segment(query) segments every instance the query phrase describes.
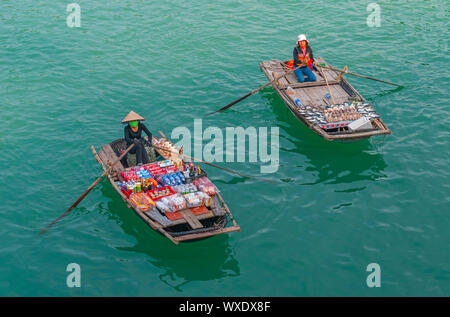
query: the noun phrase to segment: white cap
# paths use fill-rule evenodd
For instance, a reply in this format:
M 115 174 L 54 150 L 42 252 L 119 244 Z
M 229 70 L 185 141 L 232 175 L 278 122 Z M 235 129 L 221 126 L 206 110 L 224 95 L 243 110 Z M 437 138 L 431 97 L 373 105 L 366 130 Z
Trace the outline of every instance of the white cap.
M 297 39 L 297 42 L 303 41 L 303 40 L 307 42 L 308 44 L 309 42 L 304 34 L 300 34 Z

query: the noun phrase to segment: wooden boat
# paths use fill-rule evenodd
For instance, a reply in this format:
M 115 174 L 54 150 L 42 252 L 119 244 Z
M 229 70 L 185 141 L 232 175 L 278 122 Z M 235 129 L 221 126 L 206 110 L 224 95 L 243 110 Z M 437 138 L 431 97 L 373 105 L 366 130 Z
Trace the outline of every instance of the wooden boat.
M 225 233 L 236 231 L 240 231 L 240 227 L 236 222 L 227 205 L 218 191 L 215 196 L 211 196 L 211 205 L 206 213 L 195 215 L 189 209 L 185 209 L 178 212 L 182 215 L 182 219 L 170 220 L 161 213 L 150 215 L 132 204 L 125 194 L 121 191 L 116 182 L 120 180 L 121 176 L 121 172 L 131 169 L 135 163 L 135 155 L 128 154 L 128 163 L 130 167 L 126 168 L 119 162 L 113 167 L 112 172 L 107 175 L 108 180 L 127 205 L 130 208 L 152 229 L 162 234 L 176 244 L 180 242 L 191 241 L 206 238 Z M 116 161 L 120 155 L 126 149 L 126 143 L 124 139 L 119 139 L 107 144 L 103 145 L 97 154 L 95 147 L 91 147 L 93 154 L 104 170 L 108 169 L 112 162 Z M 166 151 L 160 150 L 154 148 L 146 147 L 149 158 L 152 157 L 150 151 L 156 150 L 163 159 L 168 159 L 168 155 Z M 152 144 L 160 138 L 153 136 Z M 166 139 L 163 133 L 159 132 L 162 138 Z
M 308 106 L 331 105 L 331 100 L 326 100 L 325 96 L 330 90 L 335 100 L 336 104 L 341 104 L 354 102 L 362 102 L 366 101 L 340 73 L 327 69 L 323 68 L 322 72 L 327 79 L 329 87 L 319 72 L 314 72 L 318 81 L 300 83 L 292 72 L 284 78 L 281 78 L 272 85 L 278 94 L 283 100 L 289 110 L 302 122 L 310 129 L 327 140 L 354 141 L 368 138 L 372 136 L 391 134 L 391 132 L 382 121 L 381 117 L 370 120 L 372 127 L 353 131 L 344 126 L 323 129 L 320 125 L 311 123 L 306 118 L 307 115 L 300 113 L 299 107 L 295 104 L 295 99 L 298 98 L 304 106 Z M 280 77 L 285 74 L 288 69 L 286 68 L 287 61 L 275 60 L 265 61 L 260 63 L 260 68 L 265 74 L 270 81 Z M 324 65 L 330 66 L 321 58 L 317 58 L 316 62 Z M 288 87 L 292 88 L 295 94 L 288 94 Z

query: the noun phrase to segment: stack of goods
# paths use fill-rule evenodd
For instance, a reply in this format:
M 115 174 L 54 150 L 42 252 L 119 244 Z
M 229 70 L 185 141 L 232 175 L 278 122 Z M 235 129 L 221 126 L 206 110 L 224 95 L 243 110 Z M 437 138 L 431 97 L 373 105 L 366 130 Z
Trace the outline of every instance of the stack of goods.
M 156 201 L 156 205 L 159 210 L 166 214 L 169 213 L 178 211 L 187 208 L 187 204 L 185 199 L 182 194 L 177 193 L 172 195 L 161 198 Z
M 216 195 L 216 188 L 214 184 L 205 176 L 203 177 L 201 177 L 194 181 L 193 182 L 193 183 L 199 190 L 204 192 L 210 196 L 212 196 Z
M 176 173 L 164 175 L 162 175 L 157 178 L 158 182 L 164 186 L 175 186 L 183 184 L 185 182 L 185 178 L 183 174 L 180 172 L 176 172 Z
M 163 169 L 165 170 L 167 174 L 176 173 L 180 171 L 176 168 L 176 167 L 172 165 L 173 166 L 168 166 Z
M 121 174 L 123 178 L 126 182 L 129 181 L 137 181 L 138 179 L 137 174 L 136 176 L 135 172 L 130 170 L 131 171 L 123 171 Z
M 203 206 L 210 207 L 211 205 L 211 197 L 207 194 L 202 191 L 198 191 L 198 192 L 189 193 L 184 195 L 184 199 L 186 200 L 188 209 L 189 208 L 193 208 Z
M 188 183 L 190 184 L 183 184 L 176 186 L 172 186 L 172 188 L 175 192 L 183 194 L 186 194 L 196 192 L 198 191 L 197 187 L 192 183 Z
M 156 177 L 160 175 L 165 174 L 165 170 L 160 167 L 158 163 L 152 163 L 150 164 L 144 165 L 143 167 L 147 169 L 150 174 L 154 176 L 152 177 Z
M 150 190 L 151 189 L 158 186 L 157 182 L 152 178 L 150 174 L 146 169 L 142 168 L 139 169 L 135 168 L 133 170 L 127 171 L 122 172 L 121 174 L 124 180 L 124 181 L 120 186 L 122 192 L 128 197 L 133 193 Z
M 198 215 L 210 212 L 212 216 L 211 208 L 212 200 L 211 196 L 216 195 L 216 188 L 212 182 L 206 177 L 207 173 L 193 163 L 182 164 L 180 169 L 175 166 L 173 158 L 131 168 L 121 173 L 122 182 L 115 182 L 120 189 L 129 199 L 129 203 L 137 210 L 144 211 L 146 215 L 164 226 L 169 225 L 172 221 L 183 217 L 181 210 L 189 208 L 194 215 Z
M 133 193 L 140 192 L 141 190 L 141 186 L 140 182 L 138 187 L 138 183 L 133 181 L 129 181 L 120 183 L 119 187 L 124 194 L 129 198 Z
M 144 192 L 140 192 L 138 193 L 134 193 L 130 196 L 129 201 L 135 208 L 141 210 L 141 211 L 145 211 L 156 206 L 153 200 L 148 197 Z
M 166 140 L 163 138 L 153 138 L 152 142 L 157 148 L 159 150 L 163 157 L 169 160 L 173 161 L 173 162 L 177 168 L 182 168 L 183 162 L 178 150 L 176 148 L 171 142 Z
M 312 124 L 316 124 L 325 130 L 330 129 L 334 129 L 347 126 L 352 122 L 362 117 L 366 117 L 368 120 L 380 117 L 370 105 L 367 101 L 363 102 L 353 102 L 352 104 L 346 103 L 337 105 L 309 106 L 305 106 L 303 105 L 299 107 L 299 113 L 304 116 Z

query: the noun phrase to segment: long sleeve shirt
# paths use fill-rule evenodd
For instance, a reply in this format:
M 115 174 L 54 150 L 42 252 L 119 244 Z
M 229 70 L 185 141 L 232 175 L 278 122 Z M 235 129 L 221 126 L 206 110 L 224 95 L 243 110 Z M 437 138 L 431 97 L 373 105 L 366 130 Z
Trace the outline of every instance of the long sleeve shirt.
M 152 139 L 152 134 L 143 123 L 139 122 L 137 132 L 133 132 L 130 126 L 127 124 L 124 129 L 124 137 L 126 141 L 128 147 L 132 142 L 133 144 L 133 139 L 141 139 L 142 135 L 142 131 L 144 131 L 148 137 L 149 139 L 150 144 Z

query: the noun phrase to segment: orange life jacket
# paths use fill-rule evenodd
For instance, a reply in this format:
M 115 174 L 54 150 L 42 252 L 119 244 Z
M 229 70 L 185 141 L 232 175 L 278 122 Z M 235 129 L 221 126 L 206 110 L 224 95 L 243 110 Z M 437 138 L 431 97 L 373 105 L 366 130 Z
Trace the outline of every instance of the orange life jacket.
M 293 70 L 293 65 L 294 61 L 292 60 L 288 60 L 290 61 L 287 61 L 286 65 L 285 65 L 288 69 Z
M 304 63 L 306 63 L 308 67 L 312 70 L 313 70 L 312 65 L 312 58 L 311 60 L 310 55 L 307 49 L 306 48 L 306 53 L 304 56 L 301 48 L 297 48 L 298 54 L 298 59 L 301 64 Z

